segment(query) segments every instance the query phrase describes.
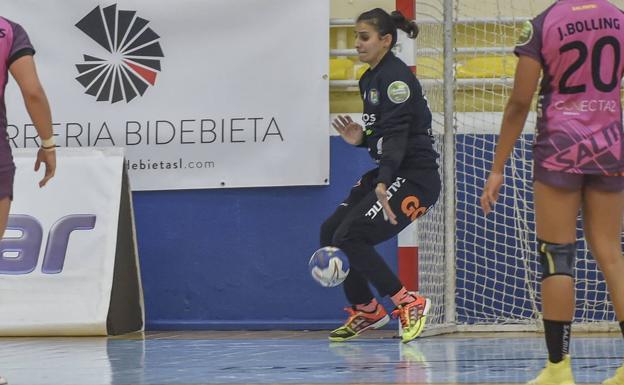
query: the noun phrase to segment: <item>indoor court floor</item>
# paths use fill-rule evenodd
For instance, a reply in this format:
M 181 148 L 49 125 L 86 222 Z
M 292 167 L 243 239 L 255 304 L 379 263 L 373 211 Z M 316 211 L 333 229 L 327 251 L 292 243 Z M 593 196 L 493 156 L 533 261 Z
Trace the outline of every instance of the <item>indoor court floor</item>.
M 325 332 L 276 332 L 153 332 L 109 338 L 55 338 L 0 338 L 0 373 L 13 385 L 192 385 L 219 384 L 509 384 L 521 384 L 533 377 L 546 361 L 542 335 L 536 333 L 452 334 L 420 338 L 408 344 L 403 344 L 389 331 L 375 331 L 359 339 L 344 343 L 328 343 Z M 578 384 L 599 384 L 620 365 L 624 356 L 624 342 L 620 334 L 573 335 L 573 364 Z

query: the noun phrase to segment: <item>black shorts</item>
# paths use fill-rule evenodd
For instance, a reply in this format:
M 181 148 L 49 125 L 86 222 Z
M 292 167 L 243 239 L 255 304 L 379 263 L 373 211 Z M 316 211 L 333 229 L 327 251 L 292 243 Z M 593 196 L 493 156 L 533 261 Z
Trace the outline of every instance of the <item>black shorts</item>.
M 392 184 L 386 188 L 389 196 L 389 205 L 396 216 L 398 224 L 394 225 L 385 220 L 383 210 L 375 193 L 377 173 L 377 168 L 365 174 L 358 183 L 351 190 L 349 195 L 338 211 L 343 211 L 344 218 L 335 236 L 339 237 L 353 228 L 358 228 L 365 231 L 368 235 L 369 240 L 376 244 L 391 238 L 419 217 L 425 214 L 436 202 L 440 194 L 441 186 L 440 176 L 437 169 L 424 169 L 415 173 L 412 170 L 409 180 L 398 175 Z

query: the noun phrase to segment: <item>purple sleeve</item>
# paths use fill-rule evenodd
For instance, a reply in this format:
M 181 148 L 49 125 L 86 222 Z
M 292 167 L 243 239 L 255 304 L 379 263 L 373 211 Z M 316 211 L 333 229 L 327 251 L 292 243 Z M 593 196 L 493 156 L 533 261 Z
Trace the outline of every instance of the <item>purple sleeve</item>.
M 28 55 L 34 55 L 35 51 L 25 30 L 19 24 L 8 21 L 13 30 L 13 40 L 11 49 L 9 55 L 8 61 L 9 65 L 20 57 Z
M 523 25 L 522 30 L 513 53 L 518 56 L 528 56 L 542 63 L 543 61 L 541 52 L 542 46 L 542 35 L 543 17 L 539 16 L 531 21 L 526 21 Z

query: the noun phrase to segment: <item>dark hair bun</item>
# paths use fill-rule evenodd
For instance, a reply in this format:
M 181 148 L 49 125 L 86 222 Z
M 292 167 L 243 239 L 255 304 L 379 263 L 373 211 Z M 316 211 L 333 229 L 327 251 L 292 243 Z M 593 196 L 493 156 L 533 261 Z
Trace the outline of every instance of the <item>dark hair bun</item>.
M 419 35 L 419 29 L 416 23 L 412 21 L 406 19 L 404 15 L 399 11 L 393 11 L 390 15 L 396 27 L 407 33 L 409 38 L 414 39 Z

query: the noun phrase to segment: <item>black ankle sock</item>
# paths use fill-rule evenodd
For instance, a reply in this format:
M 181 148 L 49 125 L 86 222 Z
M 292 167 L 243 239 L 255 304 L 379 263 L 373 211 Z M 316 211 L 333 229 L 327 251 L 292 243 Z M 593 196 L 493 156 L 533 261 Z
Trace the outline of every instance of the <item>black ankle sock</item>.
M 554 321 L 543 319 L 545 332 L 545 336 L 549 357 L 549 362 L 556 363 L 563 361 L 564 356 L 568 354 L 571 334 L 571 322 L 563 321 Z
M 623 338 L 624 336 L 624 321 L 620 321 L 622 322 L 619 322 L 620 328 L 622 332 Z

